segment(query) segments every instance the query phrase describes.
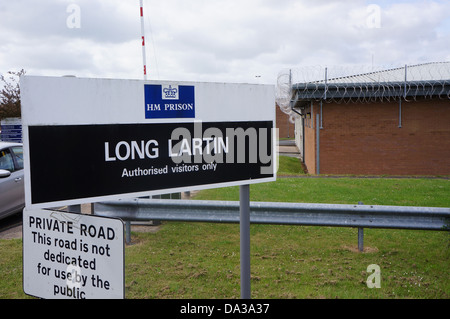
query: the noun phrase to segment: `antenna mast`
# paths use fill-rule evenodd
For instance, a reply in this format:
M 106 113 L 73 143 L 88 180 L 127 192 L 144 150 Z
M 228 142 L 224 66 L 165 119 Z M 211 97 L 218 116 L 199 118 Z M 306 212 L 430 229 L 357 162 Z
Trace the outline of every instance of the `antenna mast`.
M 146 60 L 145 41 L 145 33 L 144 24 L 143 5 L 143 0 L 140 0 L 140 10 L 141 28 L 142 44 L 142 48 L 143 66 L 144 76 L 144 80 L 147 80 L 147 71 Z

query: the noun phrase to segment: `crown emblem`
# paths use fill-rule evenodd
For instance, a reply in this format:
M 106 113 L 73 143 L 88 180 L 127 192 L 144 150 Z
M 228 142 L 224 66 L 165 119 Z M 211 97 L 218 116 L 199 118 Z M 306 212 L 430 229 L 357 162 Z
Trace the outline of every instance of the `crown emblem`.
M 176 99 L 177 97 L 178 89 L 176 88 L 172 88 L 172 87 L 170 84 L 168 88 L 164 88 L 163 91 L 166 99 Z

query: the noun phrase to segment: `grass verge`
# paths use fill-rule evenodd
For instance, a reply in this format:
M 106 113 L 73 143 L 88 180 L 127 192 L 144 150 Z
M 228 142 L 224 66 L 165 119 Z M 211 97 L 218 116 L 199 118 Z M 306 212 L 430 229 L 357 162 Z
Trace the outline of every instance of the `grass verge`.
M 434 231 L 367 229 L 363 232 L 365 252 L 357 252 L 357 229 L 347 228 L 266 225 L 251 225 L 251 282 L 252 298 L 283 298 L 406 299 L 448 299 L 450 295 L 450 244 L 448 232 Z M 239 224 L 222 224 L 167 222 L 162 224 L 159 231 L 152 233 L 132 232 L 132 245 L 126 246 L 125 259 L 125 279 L 126 297 L 139 299 L 156 298 L 240 298 L 239 239 Z M 251 185 L 251 201 L 274 201 L 354 204 L 361 200 L 364 204 L 450 207 L 450 181 L 443 179 L 401 179 L 327 178 L 279 178 L 276 182 Z M 0 298 L 28 298 L 22 291 L 22 240 L 0 240 Z M 200 191 L 195 199 L 238 200 L 239 194 L 238 186 Z M 366 282 L 371 273 L 366 270 L 372 264 L 379 265 L 381 288 L 368 288 Z

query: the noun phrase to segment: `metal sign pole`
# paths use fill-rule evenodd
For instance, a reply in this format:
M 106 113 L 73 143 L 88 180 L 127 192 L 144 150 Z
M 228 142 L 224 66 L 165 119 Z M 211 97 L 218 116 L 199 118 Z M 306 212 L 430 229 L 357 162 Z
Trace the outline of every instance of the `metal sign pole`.
M 241 299 L 250 299 L 250 293 L 251 289 L 250 284 L 250 187 L 247 183 L 247 185 L 241 185 L 240 188 L 240 256 L 241 278 Z

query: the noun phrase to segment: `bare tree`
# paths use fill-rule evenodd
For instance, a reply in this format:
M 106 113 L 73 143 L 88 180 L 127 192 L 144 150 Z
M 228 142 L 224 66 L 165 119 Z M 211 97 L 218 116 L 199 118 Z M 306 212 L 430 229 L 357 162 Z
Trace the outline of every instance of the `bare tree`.
M 0 121 L 2 118 L 15 117 L 21 117 L 21 113 L 20 92 L 19 80 L 20 76 L 25 74 L 27 72 L 22 69 L 21 71 L 17 72 L 10 71 L 6 74 L 10 75 L 7 78 L 0 74 L 0 85 L 4 86 L 0 90 Z

